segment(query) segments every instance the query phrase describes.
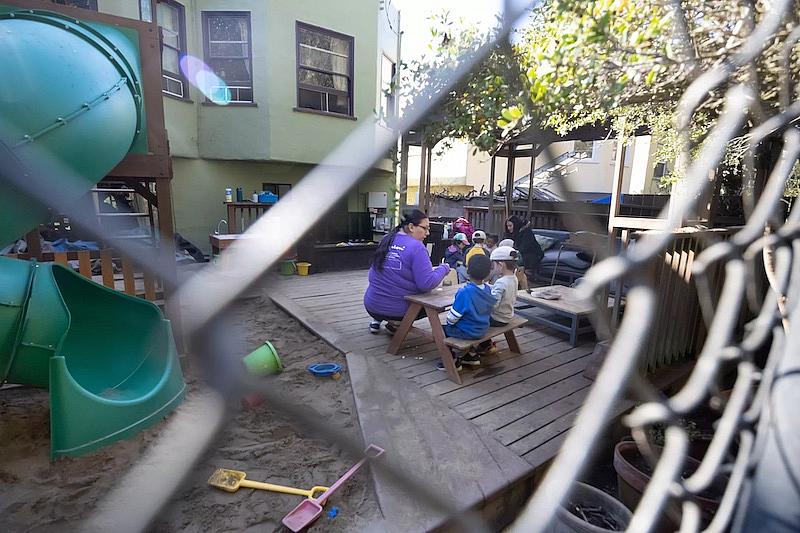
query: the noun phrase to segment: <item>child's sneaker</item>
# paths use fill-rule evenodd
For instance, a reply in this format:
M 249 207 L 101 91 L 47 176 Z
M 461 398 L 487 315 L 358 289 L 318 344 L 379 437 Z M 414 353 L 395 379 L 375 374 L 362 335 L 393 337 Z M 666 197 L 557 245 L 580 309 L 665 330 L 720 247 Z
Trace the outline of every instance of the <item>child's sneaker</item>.
M 387 321 L 386 326 L 385 326 L 387 331 L 392 335 L 394 335 L 398 329 L 399 325 L 396 323 L 391 321 Z
M 461 371 L 463 369 L 460 358 L 459 360 L 457 357 L 454 361 L 455 367 L 457 371 Z M 442 371 L 446 371 L 446 369 L 442 360 L 441 359 L 437 362 L 436 367 L 437 369 Z
M 369 325 L 369 330 L 371 334 L 379 334 L 380 332 L 380 328 L 381 322 L 379 321 L 371 321 Z
M 471 352 L 466 354 L 460 358 L 460 362 L 464 365 L 475 367 L 476 366 L 480 366 L 480 356 L 475 353 Z
M 497 354 L 499 351 L 495 342 L 491 340 L 491 344 L 485 349 L 478 352 L 480 356 L 488 356 Z

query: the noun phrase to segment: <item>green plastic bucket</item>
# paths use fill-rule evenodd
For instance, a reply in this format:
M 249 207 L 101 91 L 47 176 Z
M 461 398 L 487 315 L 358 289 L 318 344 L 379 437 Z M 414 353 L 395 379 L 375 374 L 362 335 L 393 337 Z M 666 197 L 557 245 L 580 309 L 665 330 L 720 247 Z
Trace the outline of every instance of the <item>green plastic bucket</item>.
M 243 358 L 243 362 L 247 370 L 251 375 L 262 376 L 280 373 L 283 369 L 281 362 L 276 350 L 270 342 L 266 341 L 264 344 Z
M 281 270 L 281 274 L 287 276 L 294 275 L 296 271 L 295 261 L 291 260 L 283 260 L 280 266 Z

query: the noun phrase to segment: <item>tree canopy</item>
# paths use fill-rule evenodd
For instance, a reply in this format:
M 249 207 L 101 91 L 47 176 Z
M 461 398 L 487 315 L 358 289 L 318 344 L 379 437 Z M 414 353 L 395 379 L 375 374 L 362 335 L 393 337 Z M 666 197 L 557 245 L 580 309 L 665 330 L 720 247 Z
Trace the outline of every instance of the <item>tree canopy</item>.
M 762 99 L 755 113 L 762 119 L 776 113 L 798 97 L 798 72 L 797 35 L 792 35 L 800 15 L 800 0 L 790 0 L 788 14 L 763 43 L 763 50 L 753 61 L 734 68 L 734 61 L 758 24 L 765 20 L 777 2 L 747 0 L 555 0 L 534 8 L 526 25 L 514 32 L 510 41 L 496 43 L 479 68 L 447 94 L 436 120 L 425 126 L 429 136 L 435 139 L 448 137 L 465 138 L 480 149 L 494 151 L 508 138 L 534 122 L 551 127 L 562 133 L 585 124 L 610 121 L 618 131 L 625 123 L 624 135 L 645 124 L 659 140 L 659 160 L 673 160 L 678 150 L 674 125 L 677 101 L 689 85 L 703 73 L 721 65 L 731 66 L 731 76 L 707 94 L 691 118 L 691 139 L 698 145 L 714 124 L 723 103 L 726 89 L 735 83 L 750 82 Z M 409 67 L 405 86 L 416 89 L 429 83 L 438 72 L 453 66 L 464 51 L 473 50 L 498 31 L 500 26 L 483 34 L 473 26 L 452 20 L 446 13 L 433 20 L 430 53 Z M 731 159 L 739 157 L 735 141 L 729 149 Z

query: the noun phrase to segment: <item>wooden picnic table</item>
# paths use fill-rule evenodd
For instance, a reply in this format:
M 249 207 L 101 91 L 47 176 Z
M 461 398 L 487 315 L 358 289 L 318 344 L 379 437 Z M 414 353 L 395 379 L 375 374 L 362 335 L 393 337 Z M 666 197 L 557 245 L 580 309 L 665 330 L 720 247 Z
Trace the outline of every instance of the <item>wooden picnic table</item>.
M 387 350 L 390 354 L 397 354 L 402 343 L 413 327 L 413 323 L 423 308 L 429 321 L 433 338 L 441 357 L 449 379 L 461 385 L 461 378 L 456 369 L 451 350 L 445 343 L 445 334 L 438 314 L 452 306 L 457 291 L 461 286 L 455 285 L 448 287 L 440 287 L 428 293 L 406 296 L 405 298 L 410 304 Z
M 560 285 L 554 285 L 549 287 L 542 287 L 530 289 L 535 295 L 537 291 L 546 290 L 551 291 L 559 295 L 558 299 L 550 300 L 533 296 L 529 291 L 523 290 L 518 291 L 517 302 L 524 304 L 518 308 L 541 308 L 559 316 L 567 318 L 569 322 L 565 324 L 540 315 L 530 315 L 529 319 L 568 334 L 570 344 L 576 346 L 578 334 L 593 331 L 593 326 L 589 324 L 581 325 L 581 321 L 587 318 L 595 309 L 595 303 L 591 300 L 579 298 L 576 289 Z M 608 307 L 613 307 L 614 298 L 608 298 Z
M 430 324 L 432 336 L 449 378 L 457 384 L 462 384 L 461 378 L 456 368 L 450 346 L 463 350 L 468 350 L 471 346 L 499 335 L 504 335 L 509 345 L 509 349 L 517 354 L 521 352 L 513 330 L 528 323 L 526 319 L 515 317 L 511 322 L 504 326 L 491 327 L 481 339 L 472 339 L 446 338 L 439 314 L 452 306 L 456 292 L 464 285 L 457 285 L 448 287 L 440 287 L 428 293 L 406 296 L 410 304 L 387 350 L 390 354 L 397 354 L 403 341 L 411 330 L 421 311 L 424 310 Z

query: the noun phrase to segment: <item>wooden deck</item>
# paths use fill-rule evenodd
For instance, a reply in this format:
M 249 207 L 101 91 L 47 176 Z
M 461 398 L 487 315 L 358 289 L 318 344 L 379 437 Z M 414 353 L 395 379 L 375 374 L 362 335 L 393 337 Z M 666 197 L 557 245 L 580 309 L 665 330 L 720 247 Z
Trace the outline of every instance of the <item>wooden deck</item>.
M 333 345 L 348 354 L 348 363 L 365 441 L 371 438 L 370 433 L 386 436 L 386 423 L 374 412 L 376 400 L 364 401 L 357 377 L 363 377 L 365 391 L 388 372 L 387 386 L 405 390 L 398 397 L 399 405 L 390 413 L 383 411 L 381 417 L 404 416 L 402 404 L 414 398 L 415 413 L 407 423 L 412 426 L 438 424 L 438 420 L 426 420 L 419 403 L 424 402 L 429 408 L 448 407 L 435 416 L 453 418 L 447 432 L 465 432 L 471 424 L 481 434 L 491 435 L 504 449 L 487 451 L 498 463 L 497 470 L 501 472 L 495 485 L 479 488 L 488 501 L 487 490 L 498 491 L 497 485 L 511 486 L 520 479 L 527 478 L 525 491 L 529 492 L 539 471 L 557 452 L 592 383 L 582 375 L 594 346 L 593 335 L 583 336 L 574 347 L 569 344 L 567 335 L 540 325 L 529 325 L 516 330 L 522 354 L 509 352 L 505 339 L 498 340 L 499 353 L 484 360 L 479 368 L 462 370 L 463 385 L 448 381 L 446 373 L 435 368 L 438 356 L 432 339 L 412 332 L 403 344 L 398 356 L 386 353 L 391 337 L 385 332 L 375 336 L 368 331 L 369 317 L 361 302 L 368 283 L 366 270 L 312 275 L 308 277 L 277 277 L 271 287 L 273 300 Z M 441 445 L 460 436 L 452 435 L 430 436 L 430 428 L 411 428 L 407 439 L 441 440 Z M 430 468 L 437 469 L 447 456 L 433 450 Z M 457 478 L 466 464 L 452 468 Z M 425 320 L 414 323 L 422 329 L 430 328 Z M 460 482 L 456 480 L 450 484 L 457 492 Z M 520 317 L 538 311 L 519 311 Z M 380 488 L 376 487 L 385 514 Z M 353 366 L 371 366 L 367 370 Z

